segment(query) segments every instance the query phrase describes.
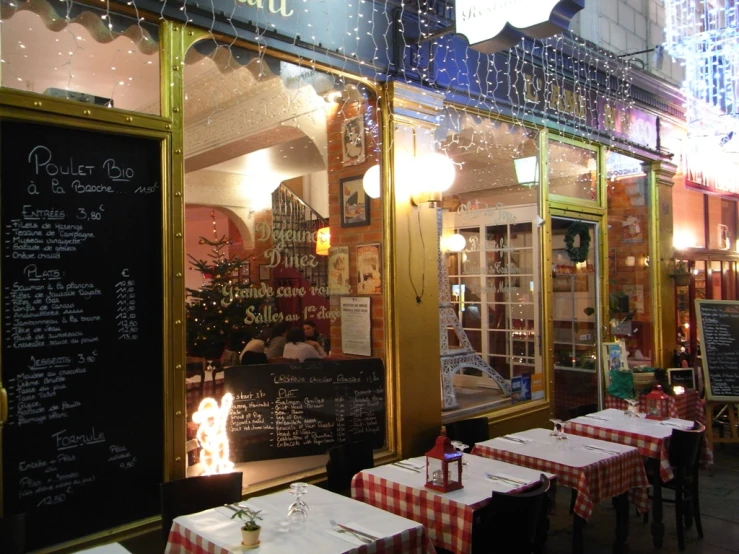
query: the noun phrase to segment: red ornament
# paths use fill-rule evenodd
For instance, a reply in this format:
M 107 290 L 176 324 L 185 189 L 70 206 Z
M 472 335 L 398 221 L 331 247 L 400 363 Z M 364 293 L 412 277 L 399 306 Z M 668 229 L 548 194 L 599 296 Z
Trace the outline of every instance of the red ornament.
M 662 391 L 661 385 L 657 384 L 650 393 L 646 395 L 646 419 L 663 420 L 669 418 L 669 396 Z
M 426 487 L 441 492 L 447 492 L 463 488 L 462 479 L 462 452 L 457 451 L 452 445 L 445 433 L 445 428 L 442 427 L 441 435 L 436 440 L 435 446 L 426 453 Z

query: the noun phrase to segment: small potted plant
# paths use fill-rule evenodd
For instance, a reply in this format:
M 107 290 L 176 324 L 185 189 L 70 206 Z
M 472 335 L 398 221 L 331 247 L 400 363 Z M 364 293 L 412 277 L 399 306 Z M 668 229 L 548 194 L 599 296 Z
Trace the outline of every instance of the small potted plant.
M 259 540 L 261 528 L 257 521 L 262 519 L 260 510 L 255 511 L 249 508 L 242 508 L 233 514 L 232 519 L 237 517 L 242 520 L 243 524 L 241 528 L 243 546 L 253 548 L 259 545 L 260 540 Z
M 684 260 L 674 260 L 670 262 L 669 270 L 670 276 L 674 279 L 676 286 L 686 286 L 690 284 L 690 273 L 687 262 Z

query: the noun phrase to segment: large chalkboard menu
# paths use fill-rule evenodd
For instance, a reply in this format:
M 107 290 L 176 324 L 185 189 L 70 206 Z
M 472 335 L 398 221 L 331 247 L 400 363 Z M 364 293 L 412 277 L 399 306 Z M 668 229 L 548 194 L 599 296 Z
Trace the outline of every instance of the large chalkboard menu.
M 239 462 L 323 454 L 331 447 L 341 443 L 359 440 L 370 440 L 375 448 L 381 448 L 385 441 L 385 373 L 382 360 L 374 358 L 346 360 L 309 360 L 302 363 L 237 366 L 225 370 L 225 389 L 234 395 L 227 428 L 232 461 Z
M 158 487 L 163 478 L 163 313 L 161 140 L 3 119 L 0 123 L 0 175 L 2 334 L 2 382 L 8 393 L 9 416 L 2 428 L 2 493 L 5 514 L 27 513 L 27 548 L 35 549 L 158 514 Z
M 707 399 L 712 401 L 739 402 L 739 301 L 722 301 L 696 300 L 696 305 L 701 343 L 705 385 Z

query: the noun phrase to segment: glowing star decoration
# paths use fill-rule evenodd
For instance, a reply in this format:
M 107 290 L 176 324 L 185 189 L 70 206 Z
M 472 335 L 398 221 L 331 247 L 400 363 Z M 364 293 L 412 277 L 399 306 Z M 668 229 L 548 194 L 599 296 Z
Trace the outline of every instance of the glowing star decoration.
M 202 400 L 197 411 L 192 416 L 193 422 L 199 424 L 196 436 L 201 447 L 200 454 L 200 460 L 205 475 L 228 473 L 233 469 L 234 465 L 229 458 L 229 450 L 228 437 L 226 431 L 226 424 L 233 400 L 232 394 L 226 393 L 222 398 L 220 408 L 216 399 L 206 398 Z

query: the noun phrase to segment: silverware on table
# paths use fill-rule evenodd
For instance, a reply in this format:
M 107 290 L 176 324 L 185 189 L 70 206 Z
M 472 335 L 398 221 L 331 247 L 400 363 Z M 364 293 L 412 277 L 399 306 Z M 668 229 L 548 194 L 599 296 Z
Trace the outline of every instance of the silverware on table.
M 526 485 L 527 483 L 526 481 L 514 479 L 515 478 L 504 477 L 494 474 L 486 473 L 486 477 L 489 479 L 504 482 L 510 485 L 517 486 L 515 487 Z
M 395 462 L 391 465 L 393 465 L 400 468 L 409 470 L 418 473 L 422 472 L 421 471 L 421 469 L 414 466 L 409 465 L 402 462 Z
M 526 444 L 531 441 L 522 439 L 517 437 L 506 435 L 499 437 L 499 438 L 514 442 L 521 444 Z
M 362 532 L 338 523 L 331 518 L 330 523 L 335 531 L 341 533 L 348 533 L 354 536 L 359 540 L 365 543 L 369 543 L 378 540 L 378 537 Z
M 617 455 L 621 453 L 620 452 L 603 448 L 597 446 L 589 445 L 584 445 L 583 448 L 593 451 L 601 452 L 613 455 Z
M 609 419 L 598 416 L 588 414 L 581 417 L 603 421 L 609 421 L 607 420 Z

